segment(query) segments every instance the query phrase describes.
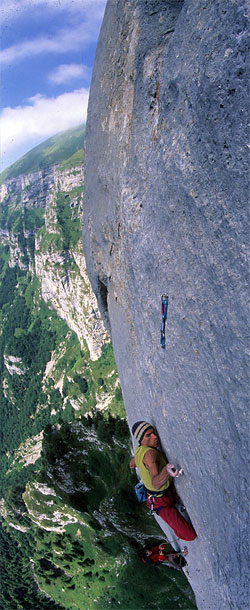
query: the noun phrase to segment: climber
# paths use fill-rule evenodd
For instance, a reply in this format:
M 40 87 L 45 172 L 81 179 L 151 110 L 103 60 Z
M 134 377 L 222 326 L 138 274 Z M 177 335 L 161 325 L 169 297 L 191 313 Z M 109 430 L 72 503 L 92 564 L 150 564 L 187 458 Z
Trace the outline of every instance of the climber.
M 142 480 L 145 486 L 147 493 L 147 503 L 148 507 L 159 515 L 173 530 L 177 537 L 187 541 L 191 541 L 195 539 L 197 535 L 193 528 L 178 511 L 175 505 L 177 499 L 172 477 L 178 476 L 178 472 L 172 464 L 167 463 L 166 459 L 161 451 L 157 449 L 159 443 L 157 435 L 152 425 L 144 421 L 137 421 L 132 428 L 132 433 L 138 443 L 134 456 L 130 461 L 130 468 L 138 468 Z
M 154 564 L 162 564 L 172 566 L 176 568 L 180 568 L 185 566 L 187 562 L 184 557 L 187 553 L 187 547 L 178 552 L 174 553 L 167 550 L 167 543 L 149 542 L 144 548 L 139 550 L 138 555 L 143 563 Z

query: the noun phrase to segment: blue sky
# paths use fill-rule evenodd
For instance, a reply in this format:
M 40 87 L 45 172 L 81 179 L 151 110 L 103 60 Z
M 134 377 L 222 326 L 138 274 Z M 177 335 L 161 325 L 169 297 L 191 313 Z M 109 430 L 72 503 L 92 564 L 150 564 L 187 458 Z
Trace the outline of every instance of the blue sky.
M 1 88 L 0 143 L 1 171 L 12 163 L 33 147 L 54 134 L 82 123 L 86 120 L 88 95 L 96 46 L 106 4 L 106 0 L 4 0 L 0 13 L 1 27 L 1 47 L 0 54 L 1 76 Z

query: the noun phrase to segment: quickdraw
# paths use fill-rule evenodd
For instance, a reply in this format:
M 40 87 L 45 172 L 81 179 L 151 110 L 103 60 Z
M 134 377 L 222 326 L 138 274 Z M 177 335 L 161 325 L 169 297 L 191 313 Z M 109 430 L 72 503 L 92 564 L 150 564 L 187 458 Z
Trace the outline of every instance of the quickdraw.
M 164 505 L 156 508 L 155 510 L 154 505 L 154 500 L 155 500 L 154 496 L 150 495 L 150 497 L 148 494 L 148 497 L 150 501 L 150 514 L 152 515 L 156 514 L 158 515 L 162 509 L 166 508 L 165 507 Z
M 161 344 L 162 348 L 165 348 L 165 326 L 167 317 L 168 303 L 168 296 L 164 294 L 161 297 L 161 311 L 162 315 L 161 330 Z

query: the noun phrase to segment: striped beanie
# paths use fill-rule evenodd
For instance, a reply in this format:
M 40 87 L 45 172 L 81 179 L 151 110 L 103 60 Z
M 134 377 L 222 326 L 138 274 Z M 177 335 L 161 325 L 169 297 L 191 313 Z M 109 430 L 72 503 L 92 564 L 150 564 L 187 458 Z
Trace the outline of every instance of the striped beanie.
M 144 421 L 137 421 L 132 427 L 132 433 L 138 443 L 139 444 L 140 444 L 146 431 L 150 428 L 152 428 L 152 425 Z

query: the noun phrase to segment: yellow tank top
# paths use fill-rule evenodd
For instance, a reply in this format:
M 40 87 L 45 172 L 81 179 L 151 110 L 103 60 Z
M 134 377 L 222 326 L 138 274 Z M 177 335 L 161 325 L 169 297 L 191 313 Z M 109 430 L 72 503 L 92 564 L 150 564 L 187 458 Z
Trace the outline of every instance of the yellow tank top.
M 150 474 L 143 462 L 144 457 L 147 451 L 151 449 L 150 447 L 140 446 L 140 445 L 136 448 L 135 455 L 135 463 L 139 470 L 140 476 L 147 490 L 155 491 L 159 492 L 167 489 L 171 481 L 171 477 L 167 480 L 165 484 L 158 490 L 153 486 Z M 163 454 L 159 450 L 159 473 L 167 463 Z

